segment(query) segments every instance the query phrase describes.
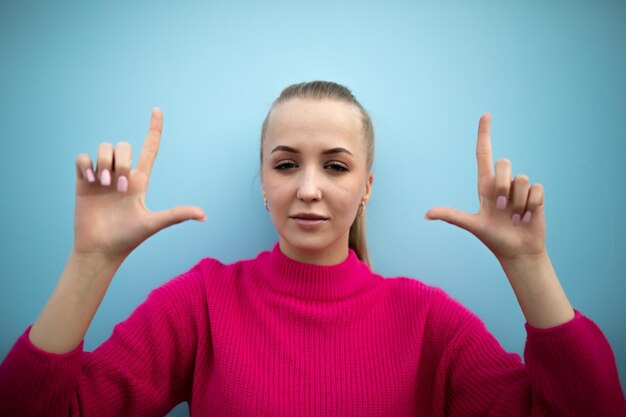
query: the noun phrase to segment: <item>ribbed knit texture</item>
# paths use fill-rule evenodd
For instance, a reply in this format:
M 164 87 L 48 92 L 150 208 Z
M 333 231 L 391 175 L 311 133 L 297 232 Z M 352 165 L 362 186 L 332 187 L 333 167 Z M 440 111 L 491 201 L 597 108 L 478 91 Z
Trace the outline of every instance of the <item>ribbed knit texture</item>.
M 115 327 L 112 337 L 90 354 L 81 346 L 62 356 L 41 351 L 29 342 L 27 329 L 0 366 L 0 416 L 163 416 L 179 402 L 189 401 L 191 416 L 601 416 L 626 416 L 626 407 L 611 347 L 595 324 L 578 312 L 573 320 L 555 328 L 539 330 L 526 325 L 528 335 L 524 367 L 518 355 L 505 353 L 479 319 L 440 290 L 407 278 L 384 278 L 371 272 L 351 251 L 345 262 L 331 267 L 299 263 L 284 256 L 276 245 L 272 251 L 262 252 L 257 258 L 228 265 L 206 258 L 189 271 L 152 292 L 128 319 Z

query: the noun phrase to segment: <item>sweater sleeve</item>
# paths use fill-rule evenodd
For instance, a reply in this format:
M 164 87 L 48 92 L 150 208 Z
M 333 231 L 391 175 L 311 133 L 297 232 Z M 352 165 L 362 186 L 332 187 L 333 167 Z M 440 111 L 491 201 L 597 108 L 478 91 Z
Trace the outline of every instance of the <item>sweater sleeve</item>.
M 571 321 L 549 329 L 538 329 L 526 324 L 527 340 L 524 355 L 533 395 L 551 408 L 556 416 L 615 416 L 626 417 L 626 404 L 620 383 L 615 360 L 611 347 L 601 331 L 593 321 L 576 311 L 576 315 Z
M 527 338 L 523 365 L 519 355 L 506 353 L 477 317 L 459 305 L 453 305 L 449 317 L 454 315 L 452 334 L 442 356 L 440 378 L 444 381 L 445 415 L 456 416 L 539 416 L 626 417 L 626 403 L 621 389 L 614 357 L 606 338 L 594 323 L 578 311 L 572 320 L 559 326 L 547 329 L 537 329 L 526 324 Z
M 127 320 L 115 326 L 112 336 L 93 352 L 83 352 L 83 342 L 73 351 L 61 355 L 49 353 L 39 349 L 30 342 L 28 335 L 30 328 L 19 338 L 0 366 L 0 415 L 23 416 L 109 416 L 118 415 L 147 416 L 164 415 L 177 404 L 189 398 L 196 335 L 193 319 L 187 316 L 199 307 L 193 301 L 200 292 L 193 284 L 198 273 L 196 267 L 152 292 L 144 303 L 139 306 Z

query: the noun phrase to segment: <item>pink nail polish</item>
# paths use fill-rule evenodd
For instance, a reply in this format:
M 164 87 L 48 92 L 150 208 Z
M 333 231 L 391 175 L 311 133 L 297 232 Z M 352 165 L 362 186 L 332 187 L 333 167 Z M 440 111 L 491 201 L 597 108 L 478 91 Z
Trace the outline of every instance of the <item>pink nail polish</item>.
M 89 183 L 93 183 L 95 180 L 95 178 L 93 170 L 90 167 L 88 170 L 87 168 L 86 175 L 87 180 Z
M 514 213 L 512 217 L 512 222 L 514 226 L 515 226 L 519 225 L 520 221 L 520 217 L 521 217 L 518 213 Z
M 120 192 L 126 192 L 128 188 L 128 181 L 126 177 L 124 176 L 119 176 L 117 182 L 117 191 Z
M 526 212 L 523 217 L 522 220 L 524 223 L 529 223 L 531 219 L 532 215 L 533 214 L 529 211 L 526 211 Z
M 498 199 L 497 197 L 496 208 L 500 210 L 504 210 L 506 208 L 507 200 L 505 196 L 499 196 Z
M 100 180 L 101 184 L 105 186 L 109 186 L 111 183 L 111 177 L 110 173 L 108 169 L 104 169 L 101 174 L 101 176 Z

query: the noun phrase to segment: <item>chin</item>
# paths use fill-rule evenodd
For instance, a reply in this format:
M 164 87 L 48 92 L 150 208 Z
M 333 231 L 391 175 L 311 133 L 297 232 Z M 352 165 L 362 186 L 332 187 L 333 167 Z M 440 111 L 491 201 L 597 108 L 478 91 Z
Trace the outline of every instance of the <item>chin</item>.
M 308 236 L 287 237 L 281 236 L 282 243 L 287 251 L 294 251 L 300 254 L 314 257 L 325 256 L 332 256 L 339 248 L 348 247 L 347 234 L 345 239 L 334 239 L 320 236 Z
M 289 247 L 301 252 L 317 253 L 322 252 L 327 249 L 333 245 L 331 243 L 314 237 L 310 238 L 286 239 L 283 239 L 284 244 L 288 245 Z

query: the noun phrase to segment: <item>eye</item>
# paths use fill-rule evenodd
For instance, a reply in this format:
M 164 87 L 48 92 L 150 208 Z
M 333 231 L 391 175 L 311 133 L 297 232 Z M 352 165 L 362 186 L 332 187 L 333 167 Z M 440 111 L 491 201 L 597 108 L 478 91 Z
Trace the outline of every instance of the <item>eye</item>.
M 326 165 L 325 168 L 331 171 L 339 173 L 342 172 L 346 172 L 348 171 L 348 167 L 341 163 L 335 162 L 331 162 Z
M 291 161 L 281 161 L 275 165 L 274 169 L 281 171 L 284 170 L 292 169 L 297 167 L 297 165 L 295 162 Z

